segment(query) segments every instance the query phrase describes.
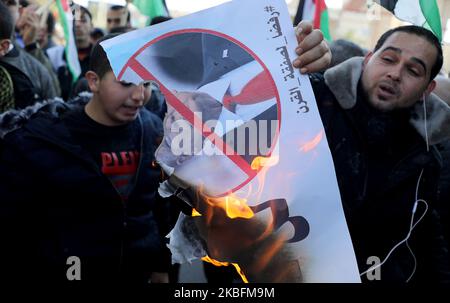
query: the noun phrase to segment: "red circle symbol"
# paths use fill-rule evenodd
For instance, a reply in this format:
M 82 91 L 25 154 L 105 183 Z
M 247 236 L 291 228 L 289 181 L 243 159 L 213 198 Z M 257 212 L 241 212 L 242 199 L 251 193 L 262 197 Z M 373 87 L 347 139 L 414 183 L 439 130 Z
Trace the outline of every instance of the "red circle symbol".
M 218 196 L 224 195 L 238 190 L 250 182 L 260 171 L 262 167 L 252 167 L 251 162 L 257 156 L 270 157 L 278 140 L 281 122 L 281 108 L 279 94 L 274 81 L 267 67 L 255 53 L 241 42 L 229 36 L 219 32 L 201 29 L 190 29 L 170 32 L 151 40 L 138 50 L 128 61 L 117 76 L 120 81 L 127 70 L 131 70 L 135 73 L 144 81 L 153 81 L 157 83 L 169 106 L 173 107 L 181 116 L 201 133 L 203 137 L 211 139 L 222 149 L 223 154 L 231 160 L 246 176 L 245 180 L 237 182 Z M 246 63 L 256 61 L 263 70 L 243 87 L 252 93 L 245 95 L 241 94 L 240 98 L 234 98 L 240 102 L 254 103 L 258 101 L 257 94 L 268 97 L 268 91 L 276 101 L 270 114 L 261 116 L 268 120 L 276 120 L 277 126 L 274 135 L 270 136 L 270 148 L 267 153 L 255 155 L 231 153 L 228 151 L 237 149 L 227 145 L 223 138 L 215 134 L 213 130 L 203 123 L 199 126 L 194 122 L 196 117 L 194 112 L 173 92 L 181 89 L 176 87 L 176 83 L 187 83 L 195 89 L 204 84 L 218 79 L 225 73 Z M 161 78 L 154 70 L 164 71 L 165 76 Z M 223 106 L 230 104 L 229 99 L 224 99 Z M 159 58 L 152 62 L 146 62 L 150 58 Z M 157 52 L 158 56 L 149 56 L 148 54 Z M 223 58 L 215 58 L 215 54 L 223 55 Z M 233 49 L 232 53 L 228 55 L 228 49 Z M 174 79 L 173 83 L 166 79 Z M 206 179 L 205 187 L 209 186 Z M 196 170 L 195 174 L 202 174 Z M 235 53 L 240 55 L 234 58 Z

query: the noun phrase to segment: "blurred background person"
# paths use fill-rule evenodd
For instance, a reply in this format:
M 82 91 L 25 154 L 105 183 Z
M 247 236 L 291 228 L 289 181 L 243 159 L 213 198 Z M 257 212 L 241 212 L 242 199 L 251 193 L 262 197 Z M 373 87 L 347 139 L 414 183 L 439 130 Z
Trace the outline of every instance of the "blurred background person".
M 128 7 L 117 5 L 113 5 L 108 9 L 107 14 L 107 30 L 110 34 L 112 29 L 119 27 L 126 27 L 131 28 L 130 17 L 130 13 L 127 8 Z
M 10 8 L 2 1 L 0 4 L 0 64 L 8 73 L 13 84 L 14 100 L 13 104 L 10 103 L 7 109 L 13 107 L 17 109 L 26 107 L 33 104 L 38 101 L 53 98 L 57 96 L 57 92 L 47 69 L 38 61 L 32 56 L 13 43 L 14 19 L 10 12 Z
M 91 39 L 91 44 L 95 45 L 99 39 L 100 40 L 103 36 L 104 38 L 105 34 L 103 30 L 100 28 L 96 27 L 91 31 L 90 35 Z

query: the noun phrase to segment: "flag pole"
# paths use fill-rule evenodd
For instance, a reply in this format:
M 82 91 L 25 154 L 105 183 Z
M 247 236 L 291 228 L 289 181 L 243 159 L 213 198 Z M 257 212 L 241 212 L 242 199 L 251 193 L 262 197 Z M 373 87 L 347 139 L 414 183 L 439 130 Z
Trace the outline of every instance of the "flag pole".
M 303 12 L 305 1 L 306 0 L 300 0 L 297 10 L 297 12 L 294 19 L 294 26 L 297 26 L 300 21 L 302 21 L 303 17 Z

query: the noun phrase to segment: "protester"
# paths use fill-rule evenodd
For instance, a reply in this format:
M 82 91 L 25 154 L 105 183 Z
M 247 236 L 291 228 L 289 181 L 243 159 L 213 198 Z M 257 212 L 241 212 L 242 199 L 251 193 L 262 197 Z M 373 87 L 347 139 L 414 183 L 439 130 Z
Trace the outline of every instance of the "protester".
M 19 16 L 16 21 L 15 26 L 18 31 L 14 41 L 15 46 L 23 49 L 29 54 L 39 61 L 47 70 L 48 75 L 52 81 L 52 85 L 56 92 L 57 97 L 61 95 L 60 87 L 57 76 L 52 67 L 51 63 L 46 55 L 44 50 L 45 46 L 44 44 L 48 42 L 42 32 L 46 32 L 46 25 L 41 25 L 43 18 L 48 19 L 46 16 L 51 14 L 47 11 L 38 16 L 39 4 L 31 4 L 26 0 L 21 0 L 20 3 L 21 7 L 20 11 L 18 5 L 8 4 L 10 11 L 19 11 Z
M 442 49 L 438 40 L 431 31 L 415 26 L 398 27 L 387 32 L 380 38 L 373 52 L 369 52 L 365 58 L 359 57 L 348 60 L 328 70 L 323 74 L 312 74 L 311 81 L 333 159 L 344 210 L 362 280 L 389 282 L 450 282 L 449 257 L 437 211 L 443 209 L 437 202 L 437 191 L 440 163 L 435 144 L 448 140 L 449 130 L 450 108 L 437 97 L 430 94 L 436 85 L 434 79 L 442 65 Z M 212 258 L 245 264 L 246 268 L 255 269 L 257 261 L 243 258 L 243 252 L 236 248 L 248 246 L 247 255 L 262 254 L 255 246 L 271 246 L 264 243 L 248 243 L 244 235 L 249 234 L 260 240 L 255 222 L 248 220 L 247 226 L 241 222 L 232 222 L 217 210 L 217 214 L 200 208 L 199 213 L 207 213 L 208 216 L 196 218 L 201 234 L 207 238 L 207 249 Z M 252 279 L 262 279 L 263 274 L 269 277 L 268 270 L 258 275 L 250 269 Z M 171 184 L 185 189 L 183 182 Z M 369 266 L 377 264 L 382 267 L 372 270 Z M 288 280 L 297 278 L 293 271 Z M 194 180 L 183 180 L 192 186 Z M 374 264 L 372 258 L 378 258 L 379 262 Z M 195 207 L 203 207 L 198 202 Z M 203 203 L 204 208 L 211 204 Z M 181 157 L 175 161 L 184 161 Z M 279 266 L 273 266 L 275 272 Z
M 369 263 L 369 257 L 376 256 L 382 262 L 379 279 L 384 282 L 437 282 L 450 281 L 448 250 L 443 239 L 439 220 L 436 210 L 436 194 L 439 165 L 435 144 L 444 141 L 449 135 L 448 130 L 443 127 L 450 116 L 449 110 L 437 97 L 430 94 L 436 85 L 434 79 L 442 65 L 442 48 L 437 38 L 428 30 L 415 26 L 403 26 L 386 32 L 378 41 L 374 51 L 368 53 L 365 58 L 354 58 L 326 71 L 324 75 L 313 75 L 312 82 L 333 159 L 345 213 L 362 278 L 366 282 L 376 271 L 366 272 L 373 263 Z M 424 107 L 428 118 L 424 121 Z
M 127 7 L 118 5 L 114 5 L 110 7 L 109 8 L 107 12 L 107 31 L 111 34 L 111 30 L 117 27 L 126 27 L 131 28 L 130 16 L 130 12 L 128 11 Z
M 75 41 L 77 46 L 78 58 L 80 63 L 81 71 L 81 77 L 83 77 L 88 70 L 90 62 L 90 55 L 93 45 L 91 42 L 90 34 L 93 28 L 92 17 L 91 13 L 88 9 L 84 7 L 79 5 L 75 5 L 73 10 L 74 18 Z
M 0 5 L 0 65 L 7 71 L 11 78 L 13 83 L 14 99 L 14 103 L 13 107 L 19 109 L 33 104 L 37 101 L 56 97 L 57 93 L 50 76 L 48 72 L 43 65 L 30 55 L 13 44 L 12 37 L 14 26 L 14 22 L 8 7 L 1 2 Z
M 91 44 L 95 45 L 101 38 L 105 36 L 105 34 L 103 30 L 97 27 L 93 29 L 90 34 L 91 40 Z
M 5 241 L 1 254 L 2 278 L 26 280 L 29 272 L 39 273 L 40 281 L 51 280 L 62 281 L 66 279 L 67 261 L 70 256 L 79 257 L 81 264 L 81 280 L 102 282 L 124 280 L 137 283 L 167 281 L 166 271 L 168 264 L 158 220 L 155 200 L 160 172 L 153 164 L 154 153 L 161 128 L 161 120 L 146 110 L 140 110 L 150 95 L 149 83 L 137 85 L 117 81 L 109 65 L 106 55 L 99 44 L 93 49 L 90 69 L 86 75 L 93 94 L 91 98 L 82 97 L 67 104 L 56 101 L 47 104 L 43 103 L 27 109 L 26 113 L 34 112 L 35 116 L 25 127 L 19 127 L 24 121 L 16 121 L 20 112 L 13 112 L 3 118 L 3 132 L 9 127 L 19 129 L 6 137 L 0 167 L 1 174 L 0 191 L 2 198 L 1 211 L 2 237 Z M 34 261 L 30 264 L 22 261 L 31 257 Z M 4 125 L 15 120 L 18 124 Z

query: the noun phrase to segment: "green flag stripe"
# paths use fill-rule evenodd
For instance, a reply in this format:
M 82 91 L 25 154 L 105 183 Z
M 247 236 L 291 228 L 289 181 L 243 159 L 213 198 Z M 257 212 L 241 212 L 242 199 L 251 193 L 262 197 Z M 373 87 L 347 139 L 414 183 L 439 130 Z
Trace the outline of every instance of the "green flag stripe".
M 436 2 L 436 0 L 419 0 L 421 9 L 424 16 L 427 21 L 428 25 L 430 28 L 435 34 L 439 39 L 439 41 L 442 41 L 442 28 L 441 24 L 439 8 Z
M 150 19 L 156 16 L 166 16 L 168 15 L 165 7 L 162 0 L 134 0 L 133 2 L 136 7 L 138 8 L 141 13 L 149 17 L 150 17 Z
M 57 6 L 60 19 L 63 26 L 64 35 L 66 40 L 65 50 L 66 58 L 71 58 L 69 53 L 70 49 L 69 41 L 68 41 L 70 36 L 68 23 L 67 22 L 66 12 L 64 10 L 60 1 L 56 1 Z M 69 59 L 67 59 L 67 65 L 72 76 L 73 82 L 77 81 L 78 76 L 72 65 L 70 64 Z
M 328 10 L 324 10 L 323 12 L 322 10 L 320 21 L 320 28 L 323 34 L 325 39 L 328 41 L 332 41 L 330 32 L 329 27 L 329 19 Z

